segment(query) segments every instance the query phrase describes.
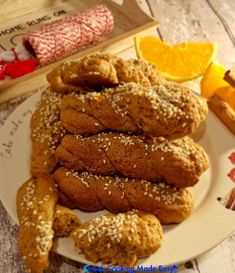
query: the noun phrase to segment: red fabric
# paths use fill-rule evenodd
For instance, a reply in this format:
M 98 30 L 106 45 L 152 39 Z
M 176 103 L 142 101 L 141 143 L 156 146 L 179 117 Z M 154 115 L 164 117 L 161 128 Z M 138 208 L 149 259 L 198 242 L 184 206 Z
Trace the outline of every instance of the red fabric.
M 28 60 L 11 63 L 6 65 L 5 69 L 5 73 L 13 78 L 17 78 L 24 75 L 29 73 L 35 70 L 36 69 L 36 65 L 34 59 L 28 59 Z
M 6 62 L 5 61 L 1 61 L 0 64 L 0 80 L 3 80 L 5 77 L 5 70 Z
M 233 152 L 229 157 L 229 158 L 234 165 L 235 163 L 235 152 Z
M 233 182 L 235 182 L 235 168 L 233 168 L 228 174 L 228 175 Z

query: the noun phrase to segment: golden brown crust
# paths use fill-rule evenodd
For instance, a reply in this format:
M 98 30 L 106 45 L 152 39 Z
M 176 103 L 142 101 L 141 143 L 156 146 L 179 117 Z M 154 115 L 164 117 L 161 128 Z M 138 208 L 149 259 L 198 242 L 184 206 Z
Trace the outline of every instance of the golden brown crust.
M 96 174 L 104 175 L 117 174 L 132 178 L 156 181 L 163 179 L 168 183 L 180 188 L 192 186 L 198 182 L 201 175 L 209 166 L 209 161 L 206 153 L 202 147 L 197 144 L 190 138 L 186 137 L 181 139 L 169 141 L 165 139 L 147 139 L 147 138 L 115 133 L 104 133 L 85 138 L 73 135 L 67 135 L 63 138 L 61 143 L 56 150 L 56 157 L 58 161 L 68 168 L 72 169 L 79 172 L 86 171 Z
M 206 101 L 196 95 L 190 90 L 184 87 L 174 84 L 160 85 L 152 87 L 147 87 L 134 83 L 129 83 L 113 88 L 107 89 L 100 93 L 89 93 L 84 95 L 70 94 L 63 99 L 61 105 L 61 113 L 60 117 L 63 125 L 69 132 L 84 135 L 90 135 L 109 129 L 127 132 L 142 133 L 153 136 L 162 136 L 171 139 L 179 138 L 193 133 L 206 117 L 208 110 Z
M 30 273 L 42 273 L 48 266 L 49 262 L 48 258 L 50 250 L 52 246 L 52 241 L 54 233 L 53 226 L 54 212 L 58 197 L 58 193 L 54 181 L 50 176 L 37 178 L 37 180 L 31 179 L 26 182 L 18 189 L 17 196 L 17 212 L 20 224 L 19 233 L 19 250 L 23 257 L 26 267 L 31 270 Z
M 101 216 L 82 225 L 71 234 L 76 246 L 82 250 L 86 256 L 87 259 L 95 263 L 100 262 L 107 264 L 126 266 L 133 266 L 137 261 L 140 258 L 148 257 L 161 246 L 163 234 L 162 232 L 162 228 L 157 218 L 153 215 L 142 212 L 132 211 L 124 214 L 109 214 Z
M 57 146 L 61 139 L 65 134 L 65 129 L 63 128 L 59 119 L 60 108 L 59 107 L 62 97 L 61 95 L 55 92 L 54 93 L 49 87 L 42 95 L 39 103 L 32 117 L 31 122 L 31 137 L 32 143 L 31 166 L 31 172 L 32 176 L 36 177 L 50 174 L 54 169 L 56 165 L 56 161 L 54 153 Z
M 152 86 L 157 85 L 164 84 L 167 82 L 166 81 L 161 74 L 156 68 L 153 64 L 151 64 L 146 61 L 139 59 L 134 59 L 128 60 L 118 59 L 115 63 L 114 65 L 117 72 L 117 75 L 119 83 L 127 83 L 132 82 L 139 83 L 144 86 Z
M 62 78 L 65 83 L 74 85 L 79 86 L 86 86 L 98 88 L 100 87 L 116 85 L 118 82 L 117 74 L 114 65 L 110 62 L 101 57 L 100 58 L 95 55 L 90 55 L 92 56 L 87 56 L 81 59 L 80 61 L 71 63 L 69 67 L 62 72 Z
M 229 104 L 222 100 L 223 99 L 216 95 L 213 95 L 208 102 L 208 104 L 210 108 L 219 118 L 231 131 L 235 136 L 235 111 L 231 108 Z
M 153 214 L 158 217 L 161 223 L 164 224 L 180 223 L 191 214 L 194 204 L 194 203 L 191 193 L 186 189 L 177 189 L 162 182 L 154 184 L 144 180 L 131 179 L 118 177 L 93 175 L 88 173 L 83 173 L 79 174 L 66 168 L 59 168 L 54 172 L 54 177 L 58 185 L 59 191 L 64 194 L 73 206 L 73 208 L 77 208 L 86 211 L 97 211 L 105 208 L 114 213 L 125 212 L 133 208 L 145 211 Z
M 120 83 L 129 82 L 133 82 L 140 83 L 146 86 L 148 86 L 165 83 L 166 81 L 152 64 L 150 64 L 143 60 L 124 60 L 110 54 L 98 54 L 87 56 L 77 61 L 68 62 L 54 69 L 47 75 L 47 79 L 55 91 L 63 93 L 69 93 L 73 92 L 78 93 L 82 93 L 89 92 L 89 89 L 85 89 L 89 87 L 98 89 L 97 88 L 116 85 Z M 86 87 L 84 90 L 82 87 Z
M 69 63 L 65 63 L 57 67 L 51 71 L 47 74 L 47 79 L 52 89 L 60 93 L 72 93 L 70 92 L 84 93 L 88 91 L 88 90 L 72 84 L 69 84 L 65 83 L 62 76 L 63 72 L 68 70 L 69 68 L 70 70 L 70 66 L 72 66 L 77 63 L 75 62 L 67 62 Z
M 80 220 L 76 213 L 69 209 L 65 207 L 58 204 L 57 204 L 55 209 L 53 227 L 54 233 L 54 237 L 68 237 L 73 230 L 79 227 L 80 223 L 81 225 Z

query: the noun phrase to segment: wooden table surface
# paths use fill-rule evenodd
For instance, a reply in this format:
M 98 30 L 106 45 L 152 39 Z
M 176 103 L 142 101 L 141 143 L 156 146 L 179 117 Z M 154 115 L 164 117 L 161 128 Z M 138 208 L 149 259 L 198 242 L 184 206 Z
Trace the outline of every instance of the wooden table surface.
M 229 68 L 235 68 L 235 0 L 173 0 L 141 0 L 140 3 L 145 12 L 152 15 L 160 22 L 160 26 L 155 35 L 159 36 L 167 42 L 196 41 L 212 41 L 217 42 L 219 46 L 218 57 L 219 62 Z M 185 273 L 235 273 L 235 233 L 232 233 L 227 239 L 212 250 L 182 265 L 178 272 Z M 0 273 L 24 273 L 22 260 L 17 250 L 17 235 L 18 229 L 11 219 L 0 202 L 0 218 L 1 222 L 0 235 Z M 50 273 L 68 273 L 83 272 L 81 264 L 64 258 L 56 254 L 51 254 L 50 268 L 45 272 Z M 1 127 L 8 115 L 22 102 L 24 98 L 20 98 L 16 100 L 0 106 L 0 125 Z M 135 56 L 133 48 L 123 54 L 130 57 Z

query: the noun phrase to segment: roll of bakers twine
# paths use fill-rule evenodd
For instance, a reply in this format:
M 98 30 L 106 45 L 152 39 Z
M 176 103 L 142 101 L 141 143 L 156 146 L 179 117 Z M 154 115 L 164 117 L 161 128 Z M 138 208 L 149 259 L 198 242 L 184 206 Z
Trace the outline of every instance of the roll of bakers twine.
M 86 11 L 73 14 L 63 19 L 55 21 L 42 27 L 37 31 L 33 31 L 26 34 L 23 39 L 24 44 L 36 55 L 37 60 L 40 65 L 45 65 L 57 60 L 74 52 L 83 49 L 89 45 L 98 42 L 113 29 L 114 23 L 113 17 L 111 11 L 104 5 L 98 5 Z

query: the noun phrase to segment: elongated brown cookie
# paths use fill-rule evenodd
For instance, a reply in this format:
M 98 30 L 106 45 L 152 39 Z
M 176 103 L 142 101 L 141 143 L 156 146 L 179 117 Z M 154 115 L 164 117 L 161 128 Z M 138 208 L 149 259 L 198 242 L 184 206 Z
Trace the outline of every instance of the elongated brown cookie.
M 31 122 L 31 137 L 32 145 L 31 164 L 30 168 L 32 176 L 36 177 L 44 175 L 49 175 L 54 169 L 56 165 L 55 150 L 61 139 L 65 134 L 65 129 L 63 128 L 59 118 L 60 114 L 60 108 L 59 108 L 62 97 L 62 95 L 52 91 L 49 87 L 42 95 L 40 100 L 32 117 Z
M 187 187 L 195 185 L 199 180 L 200 175 L 208 168 L 209 162 L 207 155 L 201 146 L 193 142 L 193 140 L 187 137 L 177 140 L 169 141 L 161 138 L 152 140 L 147 138 L 115 133 L 104 133 L 85 138 L 73 135 L 67 135 L 63 138 L 61 143 L 56 150 L 56 157 L 63 165 L 79 172 L 83 171 L 87 171 L 91 173 L 103 175 L 109 175 L 114 173 L 133 178 L 157 181 L 163 178 L 167 183 L 172 184 L 177 187 Z
M 83 224 L 71 234 L 76 246 L 80 248 L 85 255 L 87 259 L 95 263 L 100 262 L 107 264 L 126 266 L 133 266 L 139 258 L 147 257 L 157 250 L 161 246 L 163 234 L 162 232 L 162 228 L 158 220 L 154 215 L 137 211 L 130 211 L 126 213 L 121 213 L 116 215 L 112 214 L 103 215 Z
M 187 88 L 179 85 L 170 83 L 151 87 L 145 87 L 139 84 L 133 83 L 127 83 L 114 88 L 106 89 L 99 93 L 91 92 L 84 95 L 80 94 L 70 94 L 63 99 L 61 103 L 61 113 L 60 117 L 62 124 L 69 132 L 86 136 L 94 134 L 108 129 L 126 132 L 140 133 L 156 137 L 161 136 L 170 139 L 175 139 L 192 134 L 206 117 L 208 111 L 207 102 Z
M 80 93 L 86 93 L 90 91 L 89 88 L 99 89 L 100 87 L 114 86 L 121 83 L 132 82 L 140 83 L 146 86 L 154 85 L 166 82 L 154 65 L 151 64 L 143 60 L 124 60 L 113 55 L 109 54 L 96 54 L 88 56 L 76 61 L 67 62 L 54 69 L 47 75 L 47 79 L 54 90 L 61 93 L 69 93 L 73 92 Z
M 54 214 L 55 209 L 58 197 L 58 193 L 54 181 L 50 176 L 37 178 L 37 180 L 31 179 L 23 184 L 19 189 L 17 193 L 17 212 L 20 225 L 19 232 L 19 250 L 23 257 L 27 269 L 30 269 L 30 273 L 43 273 L 48 266 L 49 262 L 49 252 L 52 246 L 52 242 L 54 234 L 53 228 Z
M 87 173 L 82 173 L 80 174 L 65 168 L 59 168 L 54 172 L 54 177 L 58 186 L 59 193 L 66 197 L 66 205 L 68 205 L 72 208 L 77 208 L 86 211 L 98 211 L 105 208 L 113 213 L 126 212 L 132 209 L 137 209 L 154 214 L 160 221 L 163 224 L 180 223 L 191 214 L 194 204 L 194 203 L 191 193 L 186 189 L 177 189 L 162 182 L 155 184 L 149 182 L 145 180 L 141 180 L 124 178 L 119 177 L 94 175 Z M 62 205 L 64 199 L 61 197 Z

